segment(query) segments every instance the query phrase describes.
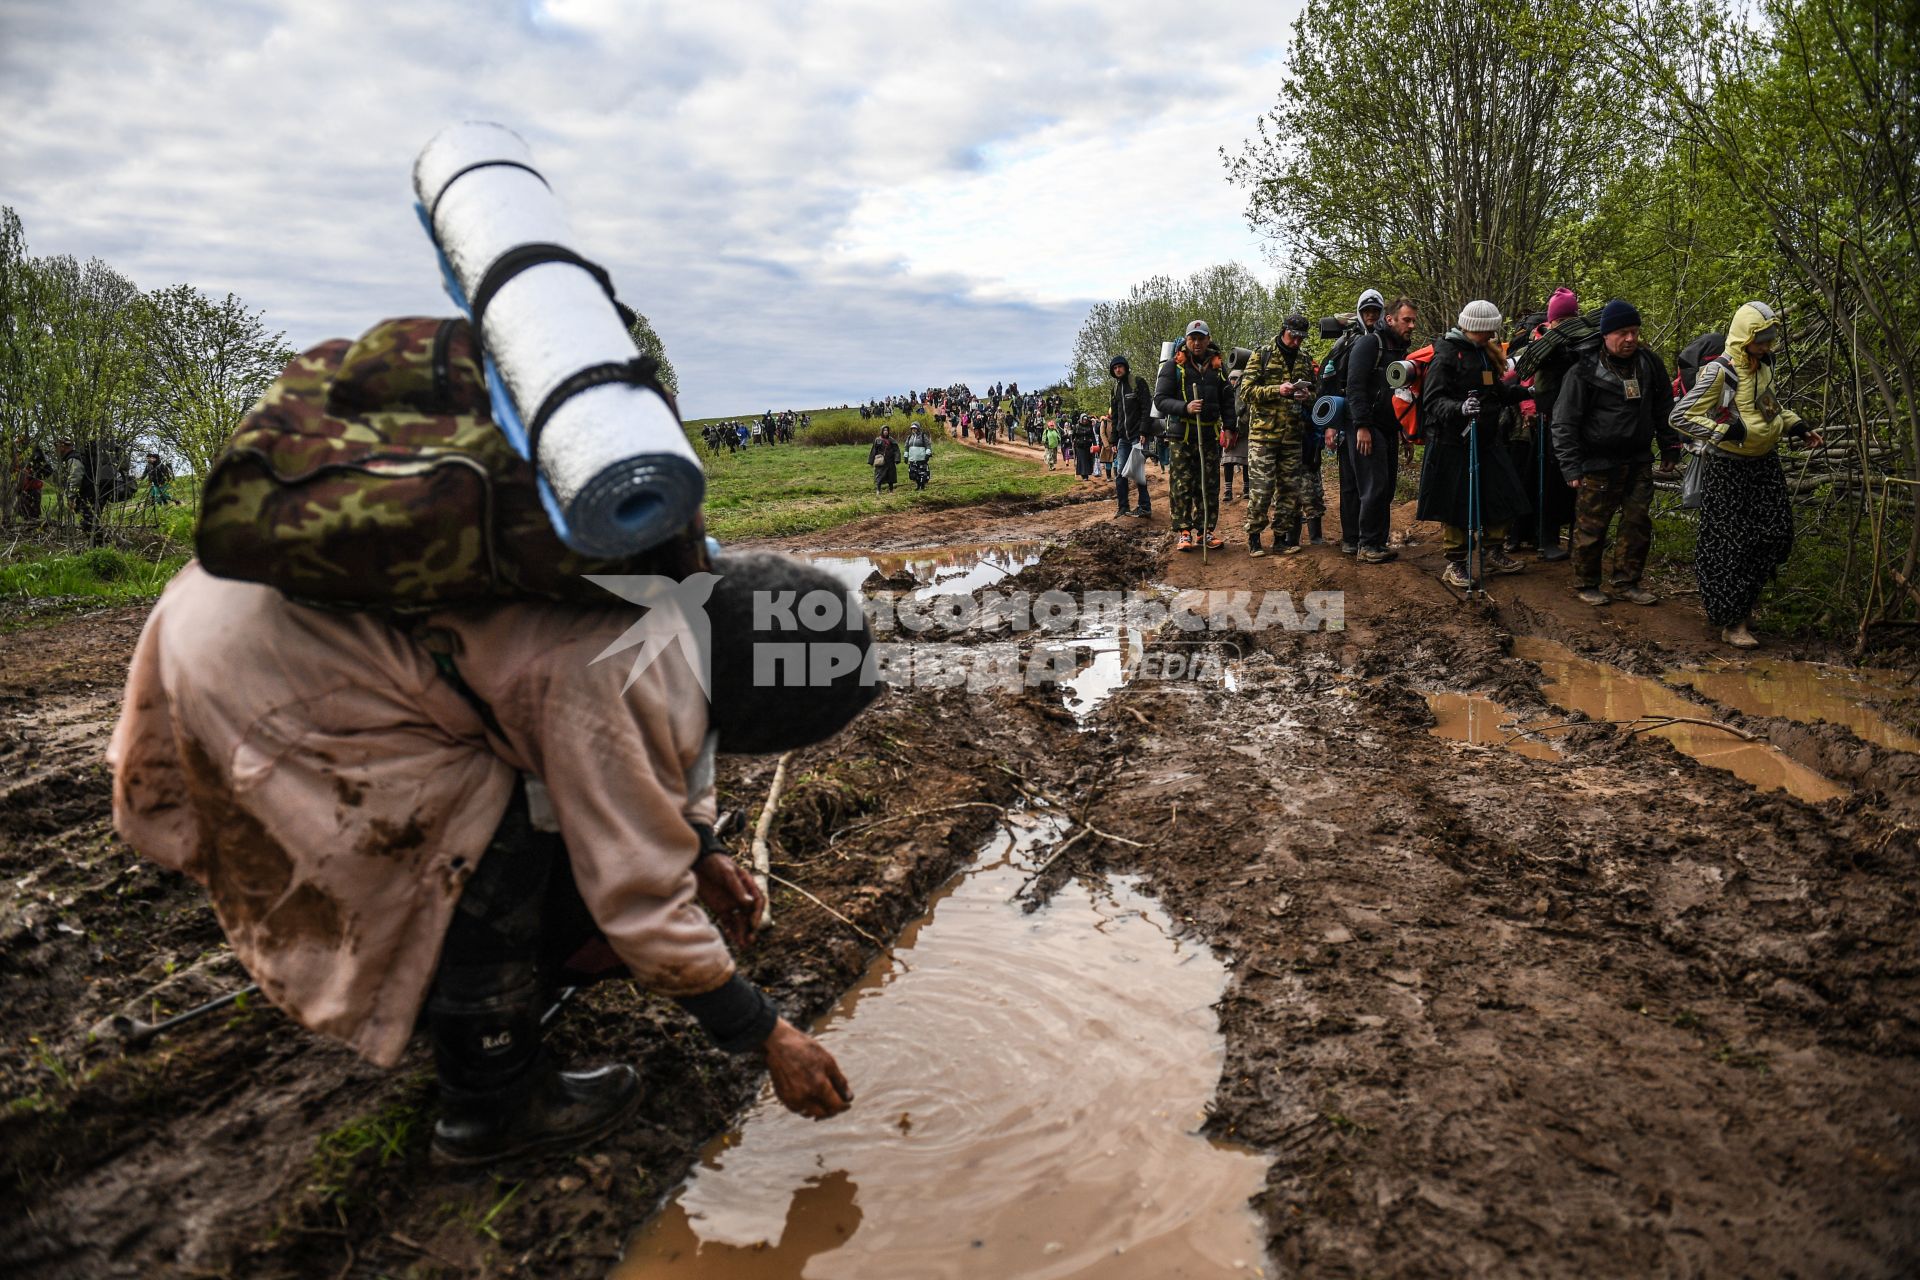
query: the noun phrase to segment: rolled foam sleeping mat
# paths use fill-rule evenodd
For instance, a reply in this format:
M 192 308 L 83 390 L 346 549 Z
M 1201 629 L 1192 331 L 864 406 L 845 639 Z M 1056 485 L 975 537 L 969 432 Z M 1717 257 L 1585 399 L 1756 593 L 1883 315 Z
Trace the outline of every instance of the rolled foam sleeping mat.
M 1345 403 L 1344 397 L 1328 395 L 1319 398 L 1313 405 L 1311 418 L 1314 425 L 1323 428 L 1331 425 L 1344 413 Z
M 672 406 L 653 388 L 627 381 L 580 380 L 584 385 L 558 401 L 531 448 L 527 428 L 556 388 L 595 366 L 626 366 L 638 353 L 601 277 L 575 260 L 540 260 L 505 279 L 487 301 L 480 321 L 495 419 L 514 447 L 536 465 L 547 513 L 559 538 L 580 553 L 609 559 L 646 551 L 676 534 L 695 517 L 704 499 L 704 472 Z M 470 122 L 447 127 L 428 142 L 414 162 L 413 181 L 420 216 L 437 248 L 449 293 L 471 319 L 476 291 L 502 256 L 526 246 L 557 246 L 566 254 L 573 238 L 563 210 L 519 135 L 497 124 Z
M 1385 380 L 1390 387 L 1397 390 L 1407 386 L 1412 380 L 1415 368 L 1411 360 L 1397 360 L 1389 363 L 1385 371 Z
M 1159 365 L 1163 367 L 1167 363 L 1173 359 L 1174 352 L 1178 344 L 1171 340 L 1162 342 L 1160 354 Z M 1164 420 L 1165 415 L 1161 410 L 1156 399 L 1150 396 L 1150 403 L 1149 414 L 1151 418 Z

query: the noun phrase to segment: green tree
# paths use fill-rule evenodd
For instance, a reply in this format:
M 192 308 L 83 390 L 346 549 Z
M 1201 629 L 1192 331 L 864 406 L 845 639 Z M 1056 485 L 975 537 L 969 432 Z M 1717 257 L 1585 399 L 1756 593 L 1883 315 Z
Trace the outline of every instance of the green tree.
M 1650 105 L 1653 134 L 1695 155 L 1722 195 L 1717 207 L 1724 238 L 1735 242 L 1750 295 L 1783 303 L 1789 329 L 1786 390 L 1839 438 L 1851 463 L 1848 490 L 1856 499 L 1845 561 L 1832 590 L 1838 607 L 1852 609 L 1861 646 L 1872 626 L 1920 603 L 1920 374 L 1920 283 L 1913 266 L 1920 244 L 1920 66 L 1911 0 L 1763 0 L 1751 9 L 1713 0 L 1680 7 L 1667 0 L 1633 0 L 1603 32 L 1614 64 Z M 1679 45 L 1667 38 L 1677 18 L 1693 36 Z
M 636 312 L 635 322 L 629 327 L 630 335 L 641 353 L 652 356 L 659 364 L 659 378 L 662 385 L 670 392 L 677 396 L 678 392 L 677 374 L 666 353 L 663 342 L 646 316 Z
M 269 332 L 260 312 L 252 311 L 231 292 L 217 301 L 190 285 L 181 284 L 147 294 L 140 309 L 140 332 L 147 365 L 146 405 L 149 430 L 199 476 L 205 473 L 247 413 L 295 354 L 279 332 Z
M 1235 346 L 1256 346 L 1272 338 L 1297 299 L 1294 289 L 1285 283 L 1267 284 L 1238 262 L 1210 266 L 1180 281 L 1161 274 L 1135 284 L 1123 299 L 1099 303 L 1091 308 L 1076 337 L 1068 370 L 1079 408 L 1104 407 L 1109 357 L 1125 355 L 1132 369 L 1152 381 L 1163 342 L 1179 338 L 1190 319 L 1205 319 L 1217 344 L 1227 351 Z
M 1297 19 L 1278 101 L 1237 156 L 1224 153 L 1230 179 L 1247 191 L 1249 223 L 1274 237 L 1284 257 L 1309 278 L 1308 296 L 1322 308 L 1347 310 L 1365 286 L 1412 295 L 1425 315 L 1449 316 L 1470 298 L 1485 297 L 1514 312 L 1545 296 L 1544 249 L 1556 220 L 1587 205 L 1621 155 L 1620 77 L 1588 48 L 1589 11 L 1568 0 L 1524 0 L 1500 7 L 1459 0 L 1311 0 Z

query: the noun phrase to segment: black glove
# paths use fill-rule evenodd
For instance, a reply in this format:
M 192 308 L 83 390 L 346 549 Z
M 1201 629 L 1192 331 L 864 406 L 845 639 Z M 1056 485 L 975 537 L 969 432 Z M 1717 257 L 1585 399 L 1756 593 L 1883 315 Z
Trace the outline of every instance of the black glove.
M 1797 440 L 1812 434 L 1815 428 L 1811 421 L 1803 419 L 1797 423 L 1785 433 L 1788 438 Z
M 1462 414 L 1469 418 L 1477 417 L 1481 411 L 1482 405 L 1478 391 L 1468 394 L 1462 402 L 1461 407 Z
M 1747 436 L 1747 430 L 1742 420 L 1735 416 L 1726 426 L 1722 436 L 1723 442 L 1736 445 L 1744 443 Z

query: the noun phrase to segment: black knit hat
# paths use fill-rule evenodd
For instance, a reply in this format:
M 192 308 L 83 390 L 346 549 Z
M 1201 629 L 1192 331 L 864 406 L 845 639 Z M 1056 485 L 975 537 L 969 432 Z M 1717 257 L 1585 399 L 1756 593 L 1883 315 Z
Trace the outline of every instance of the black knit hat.
M 799 559 L 765 552 L 726 552 L 713 560 L 713 571 L 720 576 L 707 604 L 712 636 L 709 727 L 718 735 L 718 751 L 739 754 L 777 753 L 822 741 L 840 731 L 874 700 L 879 690 L 866 661 L 872 642 L 858 596 L 832 575 Z M 819 659 L 856 650 L 862 661 L 831 679 L 813 683 L 829 667 Z M 816 591 L 839 600 L 838 610 L 809 610 L 804 602 Z M 799 653 L 806 670 L 789 669 L 784 656 Z
M 1623 300 L 1615 299 L 1606 303 L 1601 310 L 1599 318 L 1599 332 L 1603 336 L 1622 329 L 1641 326 L 1642 322 L 1640 314 L 1632 304 Z

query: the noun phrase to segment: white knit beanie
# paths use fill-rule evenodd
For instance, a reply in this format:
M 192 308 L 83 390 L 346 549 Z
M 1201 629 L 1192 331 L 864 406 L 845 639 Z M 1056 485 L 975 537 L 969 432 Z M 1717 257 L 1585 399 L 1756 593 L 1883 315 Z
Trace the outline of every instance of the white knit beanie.
M 1464 332 L 1498 332 L 1502 322 L 1501 313 L 1495 304 L 1485 300 L 1473 300 L 1458 314 L 1457 327 Z

